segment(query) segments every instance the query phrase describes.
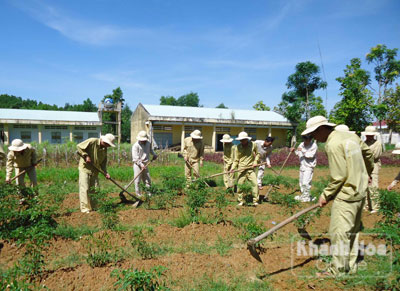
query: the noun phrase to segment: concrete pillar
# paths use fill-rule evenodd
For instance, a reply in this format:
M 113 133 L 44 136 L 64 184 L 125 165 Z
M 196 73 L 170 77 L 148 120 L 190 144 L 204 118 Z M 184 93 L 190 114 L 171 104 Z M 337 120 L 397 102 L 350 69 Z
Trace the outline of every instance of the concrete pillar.
M 216 152 L 216 127 L 214 123 L 213 127 L 212 142 L 212 146 L 213 152 Z
M 38 125 L 38 142 L 39 144 L 42 143 L 42 131 L 43 127 L 42 125 Z
M 73 126 L 69 126 L 68 129 L 69 127 L 69 141 L 72 142 L 73 140 Z
M 268 136 L 271 137 L 272 135 L 272 128 L 270 125 L 269 129 L 269 133 Z
M 185 127 L 184 123 L 182 123 L 182 127 L 181 140 L 181 152 L 183 152 L 184 143 L 185 135 Z

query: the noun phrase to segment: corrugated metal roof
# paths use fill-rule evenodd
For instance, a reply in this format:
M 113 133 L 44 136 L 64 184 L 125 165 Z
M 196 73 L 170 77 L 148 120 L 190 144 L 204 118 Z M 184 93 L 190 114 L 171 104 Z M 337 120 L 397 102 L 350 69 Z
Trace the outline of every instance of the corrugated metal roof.
M 50 121 L 61 121 L 84 122 L 100 122 L 100 120 L 97 112 L 87 112 L 65 111 L 37 110 L 21 109 L 0 109 L 0 119 L 17 120 L 27 120 Z
M 260 111 L 252 110 L 232 109 L 214 108 L 196 107 L 174 106 L 164 105 L 153 105 L 143 104 L 144 108 L 149 112 L 151 116 L 170 117 L 193 118 L 223 119 L 230 120 L 234 119 L 237 120 L 261 121 L 276 122 L 289 122 L 285 117 L 275 112 L 271 111 Z

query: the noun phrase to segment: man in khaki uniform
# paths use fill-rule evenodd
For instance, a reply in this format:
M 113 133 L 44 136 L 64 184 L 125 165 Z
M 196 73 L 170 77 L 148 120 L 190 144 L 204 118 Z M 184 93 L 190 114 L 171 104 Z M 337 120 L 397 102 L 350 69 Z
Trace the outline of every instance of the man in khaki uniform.
M 98 138 L 90 138 L 82 142 L 77 145 L 78 152 L 82 155 L 79 162 L 79 187 L 80 209 L 82 213 L 89 213 L 92 209 L 93 206 L 88 193 L 93 193 L 94 188 L 99 186 L 98 177 L 98 172 L 92 165 L 92 164 L 101 169 L 106 173 L 106 178 L 109 180 L 110 176 L 107 172 L 107 147 L 115 147 L 114 143 L 115 137 L 111 134 L 107 134 Z
M 361 228 L 361 217 L 368 186 L 368 180 L 373 168 L 373 154 L 367 145 L 356 135 L 352 133 L 339 131 L 334 130 L 335 124 L 329 123 L 325 117 L 321 116 L 315 116 L 307 121 L 307 129 L 301 135 L 312 135 L 318 142 L 326 142 L 325 148 L 328 156 L 329 168 L 331 177 L 330 182 L 321 195 L 319 201 L 320 207 L 326 205 L 329 200 L 334 200 L 331 210 L 331 218 L 329 232 L 331 241 L 332 253 L 332 262 L 328 272 L 317 273 L 318 276 L 336 276 L 348 273 L 353 273 L 357 271 L 357 259 L 359 247 L 358 239 Z
M 223 143 L 224 155 L 223 154 L 224 165 L 224 172 L 229 172 L 229 173 L 224 175 L 224 183 L 226 188 L 232 188 L 234 185 L 234 173 L 230 173 L 233 163 L 234 159 L 234 151 L 235 147 L 232 142 L 233 140 L 230 136 L 229 134 L 224 134 L 222 139 L 219 141 Z
M 191 136 L 184 139 L 183 155 L 185 162 L 185 175 L 188 186 L 191 181 L 192 177 L 192 170 L 194 178 L 199 178 L 199 167 L 203 165 L 204 153 L 204 144 L 202 140 L 203 138 L 200 130 L 195 130 L 189 135 Z
M 36 171 L 35 167 L 37 162 L 36 150 L 29 144 L 25 144 L 22 140 L 18 139 L 14 139 L 11 146 L 9 148 L 9 152 L 7 156 L 6 173 L 6 183 L 10 183 L 13 169 L 15 168 L 15 175 L 17 175 L 21 172 L 25 170 L 29 177 L 33 187 L 37 187 L 37 182 Z M 25 186 L 24 180 L 25 178 L 25 174 L 23 174 L 16 179 L 16 184 L 21 186 Z
M 258 153 L 259 153 L 260 159 L 260 163 L 262 163 L 266 162 L 266 164 L 259 166 L 257 176 L 257 181 L 259 189 L 259 190 L 263 190 L 262 184 L 262 180 L 264 176 L 265 169 L 266 165 L 268 169 L 269 168 L 273 167 L 271 166 L 270 157 L 273 149 L 272 145 L 275 138 L 268 136 L 264 141 L 262 140 L 256 140 L 254 143 L 256 144 Z
M 379 184 L 379 173 L 381 166 L 381 162 L 380 157 L 382 154 L 382 144 L 379 140 L 379 134 L 377 131 L 375 126 L 367 126 L 365 130 L 362 134 L 366 137 L 365 143 L 369 146 L 374 156 L 374 167 L 371 176 L 372 180 L 368 187 L 367 198 L 367 207 L 371 213 L 376 213 L 379 209 L 379 202 L 378 204 L 379 196 L 379 190 L 378 192 Z
M 389 186 L 388 185 L 387 190 L 391 191 L 398 183 L 400 180 L 400 171 L 399 173 Z M 400 155 L 400 142 L 396 144 L 395 148 L 392 152 L 392 154 L 395 154 Z
M 238 175 L 237 181 L 238 185 L 244 184 L 248 180 L 253 186 L 252 194 L 253 196 L 253 205 L 256 206 L 258 205 L 259 197 L 258 191 L 257 178 L 254 167 L 260 162 L 259 161 L 260 157 L 255 143 L 251 141 L 251 139 L 246 132 L 241 132 L 236 139 L 240 141 L 240 144 L 235 147 L 234 154 L 234 162 L 232 166 L 231 172 L 237 169 L 239 170 Z M 239 187 L 238 194 L 238 199 L 239 203 L 238 206 L 242 206 L 244 203 L 243 194 Z M 252 167 L 254 168 L 249 169 L 244 169 L 248 167 Z
M 150 187 L 151 183 L 151 180 L 148 168 L 145 166 L 149 163 L 150 157 L 151 152 L 154 161 L 157 157 L 154 151 L 148 138 L 146 131 L 140 131 L 137 137 L 137 141 L 132 147 L 132 157 L 134 172 L 134 177 L 136 178 L 135 183 L 135 191 L 137 195 L 141 196 L 140 186 L 140 182 L 145 183 L 146 187 Z

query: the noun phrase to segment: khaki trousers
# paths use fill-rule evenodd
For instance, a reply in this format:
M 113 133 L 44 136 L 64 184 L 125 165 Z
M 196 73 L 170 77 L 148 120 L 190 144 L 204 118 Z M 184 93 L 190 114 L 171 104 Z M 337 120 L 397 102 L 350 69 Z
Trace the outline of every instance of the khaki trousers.
M 136 194 L 141 194 L 140 189 L 140 182 L 141 182 L 145 183 L 146 187 L 150 187 L 151 183 L 151 180 L 148 168 L 144 169 L 138 178 L 137 175 L 141 172 L 141 168 L 137 165 L 135 163 L 133 167 L 134 171 L 134 177 L 137 177 L 134 183 L 135 183 L 135 190 Z
M 247 180 L 248 181 L 253 185 L 252 193 L 253 197 L 253 203 L 254 203 L 258 202 L 259 198 L 257 181 L 257 177 L 253 168 L 248 170 L 245 170 L 241 172 L 239 172 L 238 177 L 238 185 L 244 184 Z M 238 201 L 244 203 L 243 194 L 238 186 Z
M 375 211 L 379 210 L 379 190 L 378 192 L 379 184 L 379 171 L 374 171 L 371 175 L 372 181 L 370 185 L 368 186 L 367 197 L 367 204 L 370 211 L 375 210 Z
M 192 179 L 192 173 L 193 171 L 193 175 L 196 179 L 200 177 L 199 174 L 199 161 L 189 161 L 185 162 L 185 174 L 187 185 L 188 185 L 191 183 Z
M 234 173 L 227 173 L 229 174 L 224 174 L 223 178 L 225 187 L 228 188 L 230 188 L 234 186 Z M 224 168 L 224 172 L 229 172 L 231 170 L 232 166 L 232 164 L 230 165 L 225 165 Z
M 25 176 L 27 173 L 29 177 L 31 182 L 31 186 L 36 187 L 37 185 L 36 167 L 32 167 L 30 168 L 15 168 L 15 175 L 17 175 L 23 171 L 23 170 L 27 169 L 27 171 L 19 177 L 16 180 L 16 184 L 23 187 L 25 186 L 24 178 L 25 180 Z
M 98 172 L 92 173 L 88 173 L 80 169 L 79 170 L 79 190 L 80 208 L 81 212 L 84 212 L 91 211 L 95 205 L 93 205 L 93 201 L 90 198 L 90 193 L 94 193 L 95 189 L 99 187 Z
M 330 272 L 335 276 L 342 275 L 346 273 L 353 273 L 357 271 L 357 260 L 359 249 L 359 234 L 362 224 L 361 220 L 362 212 L 365 203 L 365 199 L 360 201 L 352 202 L 342 200 L 336 198 L 333 203 L 331 210 L 331 216 L 329 232 L 331 241 L 331 246 L 333 246 L 332 261 L 330 268 Z

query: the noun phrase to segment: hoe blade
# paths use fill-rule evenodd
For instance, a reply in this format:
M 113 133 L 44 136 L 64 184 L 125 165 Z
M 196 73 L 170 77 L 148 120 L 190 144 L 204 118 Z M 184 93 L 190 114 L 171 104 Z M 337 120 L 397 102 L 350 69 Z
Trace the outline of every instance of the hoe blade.
M 251 240 L 250 239 L 247 243 L 247 247 L 250 252 L 251 255 L 258 261 L 262 263 L 262 260 L 258 253 L 256 249 L 256 245 L 255 241 Z

